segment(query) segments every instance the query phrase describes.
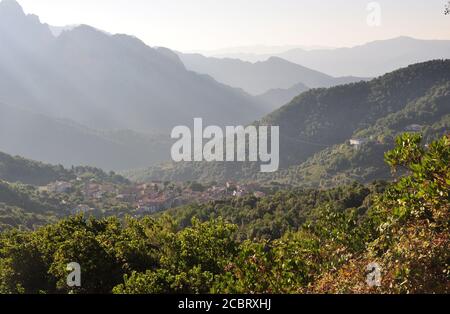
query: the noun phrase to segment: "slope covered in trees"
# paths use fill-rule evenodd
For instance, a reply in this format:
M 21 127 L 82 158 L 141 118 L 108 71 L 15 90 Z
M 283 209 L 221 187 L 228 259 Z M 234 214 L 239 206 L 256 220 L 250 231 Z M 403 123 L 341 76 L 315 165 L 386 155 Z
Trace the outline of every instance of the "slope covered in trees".
M 326 192 L 286 192 L 269 199 L 258 201 L 247 199 L 232 204 L 233 209 L 226 209 L 227 202 L 209 212 L 201 208 L 183 218 L 180 213 L 175 213 L 175 219 L 167 215 L 158 218 L 128 219 L 124 221 L 114 218 L 100 220 L 79 216 L 66 219 L 31 232 L 11 231 L 0 234 L 0 292 L 7 293 L 248 293 L 305 293 L 309 292 L 384 293 L 448 293 L 450 182 L 450 138 L 444 137 L 424 148 L 420 136 L 407 134 L 398 138 L 396 148 L 386 154 L 386 162 L 394 169 L 407 169 L 406 175 L 386 187 L 365 188 L 358 185 Z M 82 288 L 71 288 L 66 285 L 66 265 L 75 261 L 82 266 L 84 278 Z M 275 220 L 270 212 L 286 217 L 285 221 L 290 227 L 283 230 L 284 234 L 272 234 L 264 225 Z M 381 284 L 374 287 L 366 283 L 368 265 L 378 264 L 381 269 Z M 246 228 L 246 214 L 255 214 L 265 221 L 262 225 L 256 223 Z M 304 222 L 300 223 L 292 218 L 301 216 L 303 203 L 305 210 Z M 190 223 L 185 223 L 189 217 L 193 217 Z M 248 232 L 255 229 L 262 233 Z
M 19 157 L 14 157 L 4 153 L 0 152 L 0 179 L 11 182 L 21 182 L 26 184 L 39 185 L 44 185 L 54 181 L 74 178 L 74 174 L 60 166 L 55 166 L 33 161 Z
M 31 160 L 18 156 L 13 156 L 0 152 L 0 180 L 12 182 L 17 182 L 30 185 L 42 186 L 55 181 L 62 180 L 72 180 L 77 178 L 77 176 L 89 176 L 91 178 L 107 182 L 120 183 L 125 183 L 129 181 L 119 175 L 118 175 L 113 172 L 107 173 L 98 168 L 87 166 L 78 166 L 67 169 L 60 165 L 56 166 Z
M 437 60 L 409 66 L 368 82 L 362 82 L 325 89 L 313 89 L 299 95 L 292 102 L 267 116 L 256 124 L 280 126 L 280 149 L 281 171 L 272 175 L 260 175 L 258 165 L 250 163 L 182 163 L 151 167 L 147 171 L 131 172 L 129 177 L 143 180 L 161 178 L 169 180 L 201 180 L 205 181 L 228 180 L 279 180 L 285 178 L 291 183 L 299 184 L 308 183 L 318 186 L 322 179 L 339 183 L 340 177 L 344 177 L 365 182 L 378 178 L 385 179 L 387 174 L 386 167 L 380 162 L 383 152 L 392 148 L 394 137 L 406 130 L 409 125 L 418 125 L 422 126 L 428 140 L 441 136 L 450 129 L 449 120 L 450 60 Z M 348 143 L 353 137 L 370 143 L 360 151 L 355 151 Z M 353 168 L 372 168 L 367 171 L 349 173 Z M 331 173 L 332 177 L 322 177 Z
M 13 184 L 0 180 L 0 231 L 2 231 L 16 227 L 21 229 L 32 230 L 39 226 L 54 222 L 64 217 L 63 211 L 50 199 L 43 198 L 38 195 L 33 187 L 20 184 Z
M 424 96 L 408 104 L 401 110 L 380 119 L 370 127 L 356 131 L 351 138 L 365 139 L 368 141 L 357 150 L 348 143 L 333 146 L 318 153 L 299 166 L 294 166 L 275 175 L 278 181 L 292 183 L 300 181 L 306 182 L 310 185 L 324 185 L 328 186 L 351 182 L 355 180 L 366 183 L 378 179 L 389 179 L 390 175 L 388 167 L 381 162 L 384 152 L 394 147 L 394 138 L 406 131 L 412 126 L 417 127 L 416 131 L 423 134 L 425 143 L 429 143 L 433 140 L 449 132 L 450 128 L 450 86 L 449 82 L 437 85 Z

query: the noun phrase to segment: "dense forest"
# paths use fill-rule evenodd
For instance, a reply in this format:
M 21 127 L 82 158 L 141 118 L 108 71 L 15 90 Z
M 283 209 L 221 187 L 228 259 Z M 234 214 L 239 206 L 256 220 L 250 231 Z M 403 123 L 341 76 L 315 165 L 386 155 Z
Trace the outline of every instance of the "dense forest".
M 301 189 L 297 188 L 279 192 L 261 199 L 250 197 L 173 209 L 164 214 L 140 219 L 111 217 L 101 219 L 79 215 L 66 218 L 33 231 L 9 230 L 0 234 L 0 293 L 266 293 L 449 293 L 449 283 L 450 137 L 443 137 L 426 145 L 419 134 L 404 134 L 396 139 L 396 146 L 385 154 L 385 160 L 397 179 L 391 183 L 376 182 L 370 185 L 353 184 L 343 187 L 325 190 Z M 82 272 L 82 287 L 72 289 L 66 285 L 67 263 L 79 262 Z M 382 277 L 381 286 L 371 286 L 366 283 L 368 264 L 380 264 Z M 2 193 L 11 193 L 6 187 Z
M 0 152 L 0 180 L 4 180 L 10 182 L 18 182 L 31 185 L 44 185 L 59 180 L 69 180 L 74 179 L 77 177 L 87 177 L 107 182 L 122 183 L 128 182 L 129 181 L 113 172 L 106 173 L 106 172 L 98 168 L 87 166 L 78 166 L 67 169 L 60 165 L 55 166 L 39 162 L 34 161 L 17 156 L 13 156 Z

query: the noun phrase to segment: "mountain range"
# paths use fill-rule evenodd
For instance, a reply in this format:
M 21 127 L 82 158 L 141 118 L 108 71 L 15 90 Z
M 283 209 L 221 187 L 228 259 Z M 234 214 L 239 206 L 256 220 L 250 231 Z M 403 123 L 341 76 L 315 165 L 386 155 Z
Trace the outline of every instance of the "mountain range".
M 450 40 L 422 40 L 403 36 L 391 39 L 375 41 L 349 48 L 337 48 L 315 49 L 295 48 L 282 52 L 275 52 L 257 55 L 249 54 L 247 50 L 243 49 L 241 54 L 235 51 L 233 53 L 207 57 L 199 54 L 189 54 L 177 53 L 188 69 L 201 73 L 208 74 L 218 81 L 227 85 L 240 88 L 251 94 L 256 95 L 260 101 L 275 109 L 287 103 L 302 92 L 306 90 L 302 85 L 309 88 L 328 87 L 364 80 L 382 75 L 400 68 L 413 64 L 441 58 L 450 58 Z
M 18 3 L 13 0 L 5 0 L 0 3 L 0 46 L 9 48 L 0 50 L 0 93 L 2 102 L 19 106 L 53 117 L 69 119 L 92 128 L 109 129 L 129 129 L 142 131 L 169 130 L 175 125 L 186 124 L 194 118 L 200 115 L 211 124 L 221 125 L 251 122 L 263 115 L 265 111 L 255 99 L 238 89 L 234 89 L 219 83 L 210 77 L 192 72 L 187 70 L 177 56 L 168 49 L 161 48 L 153 49 L 134 37 L 125 35 L 110 35 L 89 26 L 83 25 L 64 31 L 56 38 L 52 33 L 48 25 L 40 22 L 38 17 L 31 15 L 25 15 Z
M 207 74 L 220 82 L 230 86 L 240 88 L 253 95 L 260 95 L 275 89 L 288 89 L 299 84 L 303 84 L 310 88 L 324 87 L 328 87 L 364 80 L 367 78 L 359 78 L 350 76 L 337 78 L 331 76 L 288 61 L 278 57 L 270 57 L 268 60 L 254 63 L 243 61 L 238 59 L 205 57 L 199 54 L 186 54 L 178 53 L 179 57 L 188 69 L 200 73 Z
M 36 15 L 26 15 L 20 5 L 14 0 L 2 0 L 0 4 L 0 134 L 0 150 L 42 161 L 66 165 L 91 165 L 110 170 L 120 170 L 148 166 L 169 158 L 170 131 L 174 126 L 190 124 L 194 117 L 201 116 L 207 123 L 219 125 L 249 124 L 271 110 L 256 98 L 240 90 L 219 83 L 209 76 L 188 71 L 175 53 L 166 48 L 151 48 L 135 37 L 124 35 L 112 35 L 89 26 L 83 25 L 62 28 L 56 37 L 52 32 L 56 29 L 42 23 Z
M 322 71 L 331 75 L 340 76 L 353 75 L 367 77 L 376 77 L 408 65 L 441 58 L 450 58 L 450 40 L 424 40 L 403 36 L 387 40 L 381 40 L 368 43 L 350 48 L 343 48 L 307 51 L 302 49 L 294 49 L 277 55 L 277 56 L 298 64 L 309 67 L 318 71 Z
M 371 43 L 353 48 L 310 50 L 295 49 L 256 63 L 175 52 L 167 48 L 152 48 L 133 36 L 113 34 L 84 25 L 55 28 L 43 23 L 34 15 L 27 15 L 15 0 L 3 0 L 0 4 L 0 46 L 7 48 L 0 51 L 0 151 L 33 159 L 66 166 L 77 165 L 90 165 L 109 170 L 124 170 L 148 167 L 169 159 L 170 147 L 170 130 L 176 125 L 190 125 L 194 117 L 202 117 L 205 123 L 221 126 L 247 124 L 257 121 L 281 126 L 283 169 L 299 166 L 315 155 L 342 143 L 357 132 L 374 127 L 379 119 L 386 119 L 391 114 L 398 114 L 416 97 L 423 97 L 433 88 L 437 88 L 435 78 L 445 79 L 439 68 L 446 69 L 447 61 L 442 64 L 437 61 L 400 70 L 368 82 L 368 77 L 413 60 L 447 56 L 449 51 L 447 41 L 423 41 L 405 37 Z M 208 166 L 220 169 L 208 172 L 196 165 L 191 169 L 182 165 L 171 165 L 167 171 L 157 172 L 160 176 L 178 179 L 212 177 L 225 178 L 254 177 L 253 170 L 243 171 L 242 167 Z M 405 76 L 414 86 L 405 85 Z M 440 129 L 447 128 L 445 118 Z M 181 168 L 185 175 L 176 175 Z M 159 171 L 167 166 L 153 168 Z M 414 109 L 407 114 L 413 117 Z M 425 123 L 439 123 L 433 120 Z
M 408 65 L 441 58 L 450 58 L 450 40 L 425 40 L 404 36 L 365 43 L 354 47 L 310 49 L 298 48 L 287 49 L 283 52 L 268 53 L 264 54 L 245 53 L 240 53 L 236 52 L 225 54 L 216 55 L 217 58 L 227 58 L 238 59 L 255 63 L 267 60 L 271 57 L 278 57 L 297 64 L 334 76 L 343 76 L 376 77 Z

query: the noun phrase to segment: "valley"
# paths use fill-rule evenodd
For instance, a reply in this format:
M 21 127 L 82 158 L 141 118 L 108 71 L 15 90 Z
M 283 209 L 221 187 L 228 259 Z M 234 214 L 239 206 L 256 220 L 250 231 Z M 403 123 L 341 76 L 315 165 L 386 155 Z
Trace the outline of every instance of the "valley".
M 128 294 L 211 295 L 388 294 L 449 294 L 450 133 L 450 40 L 435 25 L 446 26 L 449 20 L 411 5 L 412 16 L 421 16 L 422 30 L 415 29 L 394 4 L 382 4 L 392 12 L 387 23 L 368 30 L 354 14 L 365 8 L 345 5 L 330 17 L 312 2 L 299 8 L 300 1 L 275 2 L 268 12 L 266 5 L 273 0 L 258 1 L 258 9 L 243 1 L 208 1 L 203 4 L 175 0 L 102 3 L 94 0 L 79 3 L 67 10 L 70 0 L 49 6 L 44 1 L 0 0 L 0 294 Z M 219 49 L 206 55 L 188 52 L 199 46 L 237 44 L 243 40 L 249 44 L 240 48 Z M 202 307 L 212 311 L 215 304 L 184 299 L 178 307 Z M 310 45 L 271 45 L 289 39 L 310 41 Z M 81 272 L 83 280 L 70 280 L 68 271 Z M 256 301 L 230 303 L 256 308 Z M 374 280 L 369 280 L 370 270 L 379 271 Z M 267 41 L 268 45 L 251 45 L 256 40 Z M 311 17 L 319 13 L 320 28 Z M 42 18 L 30 13 L 38 7 Z M 399 31 L 416 36 L 399 36 Z M 172 49 L 163 45 L 176 42 Z

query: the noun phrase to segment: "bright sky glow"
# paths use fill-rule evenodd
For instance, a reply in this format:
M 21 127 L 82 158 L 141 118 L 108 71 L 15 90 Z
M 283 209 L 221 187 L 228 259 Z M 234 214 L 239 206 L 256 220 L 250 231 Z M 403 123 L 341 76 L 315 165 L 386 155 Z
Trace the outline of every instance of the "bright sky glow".
M 391 38 L 399 36 L 408 36 L 424 39 L 450 39 L 450 16 L 443 16 L 445 0 L 385 0 L 377 1 L 381 6 L 381 26 L 371 28 L 367 23 L 367 5 L 372 1 L 360 0 L 127 0 L 18 0 L 27 13 L 38 14 L 43 22 L 59 26 L 70 24 L 87 24 L 112 33 L 124 33 L 137 36 L 151 46 L 163 46 L 184 51 L 199 50 L 211 50 L 228 47 L 260 45 L 277 46 L 282 45 L 330 46 L 335 47 L 352 46 L 374 40 Z

